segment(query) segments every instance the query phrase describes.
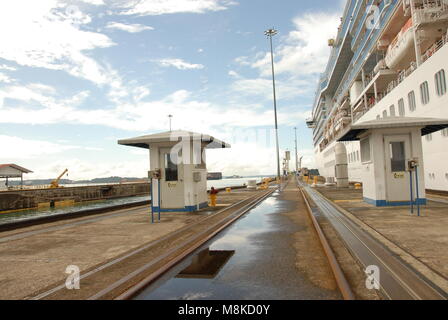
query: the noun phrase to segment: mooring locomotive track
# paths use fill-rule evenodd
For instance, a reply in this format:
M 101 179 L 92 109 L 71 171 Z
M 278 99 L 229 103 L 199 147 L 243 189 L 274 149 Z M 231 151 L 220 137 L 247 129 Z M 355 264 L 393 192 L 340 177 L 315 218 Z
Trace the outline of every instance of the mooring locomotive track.
M 67 290 L 64 283 L 54 284 L 26 298 L 31 299 L 124 299 L 130 298 L 142 288 L 148 285 L 152 279 L 156 279 L 218 233 L 223 230 L 273 193 L 277 188 L 271 188 L 266 191 L 259 192 L 251 197 L 238 202 L 198 221 L 193 224 L 189 225 L 107 262 L 96 266 L 86 271 L 80 275 L 81 285 L 82 290 Z
M 438 287 L 422 274 L 416 270 L 356 224 L 337 208 L 327 199 L 318 192 L 307 186 L 302 186 L 304 191 L 307 193 L 321 213 L 325 216 L 337 232 L 352 255 L 364 268 L 371 266 L 377 267 L 380 271 L 378 284 L 379 290 L 386 299 L 397 300 L 447 300 L 448 294 Z

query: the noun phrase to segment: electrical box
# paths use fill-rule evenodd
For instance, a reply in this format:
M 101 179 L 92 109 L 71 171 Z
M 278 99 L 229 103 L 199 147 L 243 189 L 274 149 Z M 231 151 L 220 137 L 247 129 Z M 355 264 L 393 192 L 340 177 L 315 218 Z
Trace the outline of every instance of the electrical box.
M 201 172 L 193 172 L 193 178 L 194 182 L 201 182 L 202 178 Z
M 418 163 L 418 159 L 410 159 L 412 160 L 408 160 L 408 171 L 415 171 L 419 164 Z
M 155 169 L 157 170 L 149 171 L 148 172 L 148 177 L 149 179 L 153 179 L 160 180 L 161 178 L 161 170 L 159 169 Z

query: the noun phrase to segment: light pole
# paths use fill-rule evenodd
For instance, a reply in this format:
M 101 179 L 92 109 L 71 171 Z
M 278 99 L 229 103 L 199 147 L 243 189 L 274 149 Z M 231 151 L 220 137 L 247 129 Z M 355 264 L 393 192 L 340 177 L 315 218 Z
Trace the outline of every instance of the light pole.
M 172 130 L 172 121 L 173 115 L 169 114 L 171 115 L 168 115 L 169 119 L 170 133 Z
M 276 142 L 277 164 L 277 178 L 279 182 L 280 180 L 281 175 L 280 170 L 280 163 L 279 144 L 278 129 L 277 110 L 276 95 L 275 78 L 274 63 L 273 48 L 272 37 L 276 35 L 278 31 L 272 28 L 273 29 L 268 29 L 264 34 L 270 39 L 271 59 L 272 74 L 273 86 L 273 97 L 274 103 L 275 125 Z
M 297 127 L 294 128 L 295 132 L 295 157 L 296 167 L 295 165 L 296 169 L 296 176 L 298 173 L 298 149 L 297 132 Z

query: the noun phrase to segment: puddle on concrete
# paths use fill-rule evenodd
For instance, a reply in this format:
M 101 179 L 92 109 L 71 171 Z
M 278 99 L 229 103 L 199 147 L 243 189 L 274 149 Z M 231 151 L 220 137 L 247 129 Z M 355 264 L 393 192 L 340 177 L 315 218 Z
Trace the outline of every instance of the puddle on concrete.
M 234 255 L 235 251 L 231 250 L 218 250 L 212 251 L 208 248 L 203 250 L 193 257 L 191 264 L 179 273 L 175 278 L 202 279 L 211 279 L 215 278 L 224 265 L 228 262 L 230 258 Z
M 278 193 L 275 193 L 219 235 L 210 241 L 157 282 L 143 291 L 136 299 L 143 300 L 158 300 L 165 299 L 188 300 L 212 300 L 216 299 L 231 300 L 252 299 L 256 300 L 279 299 L 339 299 L 339 293 L 316 287 L 299 272 L 295 265 L 296 252 L 293 246 L 293 234 L 301 227 L 291 223 L 288 218 L 280 214 L 283 210 L 288 210 L 289 202 L 281 200 Z

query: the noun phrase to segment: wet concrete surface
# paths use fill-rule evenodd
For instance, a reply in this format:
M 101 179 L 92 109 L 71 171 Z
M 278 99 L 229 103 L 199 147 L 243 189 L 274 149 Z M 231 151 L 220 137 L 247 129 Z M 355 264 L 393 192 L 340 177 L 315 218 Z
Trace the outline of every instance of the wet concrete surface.
M 296 241 L 300 241 L 296 236 L 302 232 L 314 232 L 307 225 L 294 222 L 286 213 L 297 210 L 297 201 L 289 200 L 284 193 L 276 192 L 226 230 L 206 244 L 182 263 L 172 270 L 156 283 L 146 289 L 135 298 L 139 300 L 177 299 L 184 300 L 212 300 L 217 299 L 230 300 L 243 300 L 247 299 L 262 300 L 272 299 L 297 300 L 320 299 L 341 299 L 340 293 L 335 288 L 331 289 L 325 288 L 310 280 L 309 274 L 297 267 L 297 248 Z M 217 260 L 212 264 L 209 255 L 214 252 L 232 252 L 229 259 L 221 259 L 223 265 L 216 267 Z M 208 273 L 206 264 L 200 268 L 201 258 L 198 254 L 202 255 L 202 262 L 212 266 Z M 311 252 L 311 255 L 323 255 L 323 252 Z M 193 276 L 191 270 L 203 270 Z M 189 277 L 185 278 L 185 270 L 189 271 Z M 217 267 L 219 272 L 214 274 Z M 327 277 L 332 278 L 331 272 Z

